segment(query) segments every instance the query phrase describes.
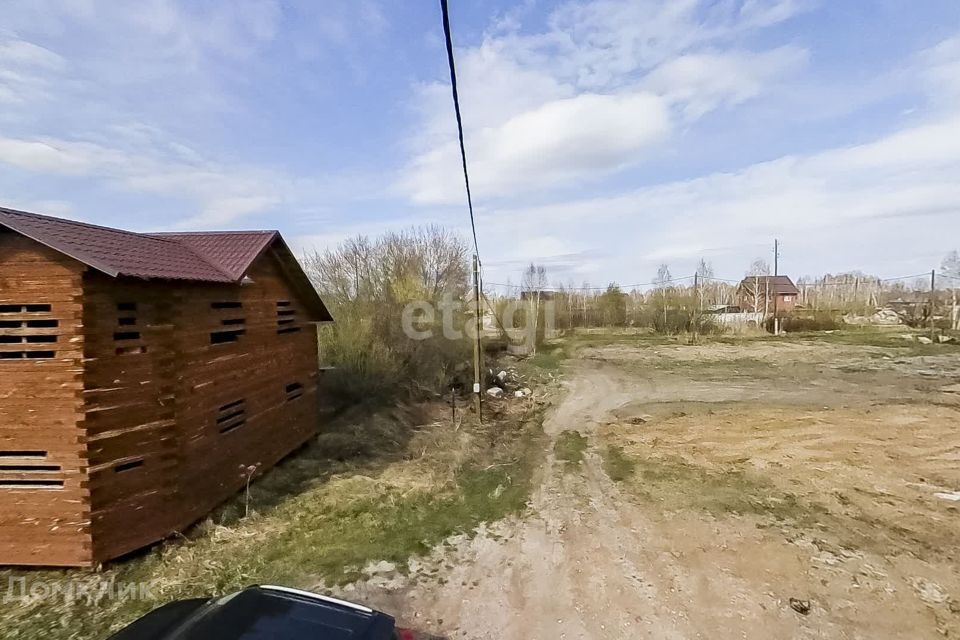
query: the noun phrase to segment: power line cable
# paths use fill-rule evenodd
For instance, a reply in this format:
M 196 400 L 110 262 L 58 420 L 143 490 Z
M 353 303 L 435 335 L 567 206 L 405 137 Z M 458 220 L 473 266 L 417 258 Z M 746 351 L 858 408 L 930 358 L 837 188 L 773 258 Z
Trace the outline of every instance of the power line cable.
M 448 0 L 440 0 L 447 56 L 451 82 L 452 95 L 455 109 L 460 150 L 470 218 L 473 241 L 479 264 L 482 266 L 478 244 L 471 190 L 466 157 L 462 119 L 459 98 L 453 47 L 449 17 Z
M 638 283 L 634 284 L 621 285 L 613 283 L 622 290 L 631 289 L 648 286 L 657 286 L 666 283 L 679 282 L 692 279 L 695 276 L 689 276 L 672 278 L 659 282 Z M 560 287 L 538 287 L 537 289 L 541 291 L 548 291 L 552 292 L 569 291 L 600 290 L 607 290 L 610 285 L 605 286 L 593 287 L 572 287 L 568 288 Z M 490 282 L 489 285 L 494 286 L 499 286 L 511 289 L 525 289 L 524 285 L 518 285 Z

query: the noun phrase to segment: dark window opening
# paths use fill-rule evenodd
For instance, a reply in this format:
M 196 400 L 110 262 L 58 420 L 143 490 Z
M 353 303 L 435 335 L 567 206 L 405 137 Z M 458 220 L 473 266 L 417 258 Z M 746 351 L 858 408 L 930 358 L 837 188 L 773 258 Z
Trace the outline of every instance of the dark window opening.
M 52 308 L 50 304 L 2 304 L 0 307 L 0 313 L 19 313 L 23 312 L 30 313 L 47 313 L 51 312 Z
M 0 352 L 0 359 L 51 359 L 55 357 L 55 351 L 20 351 L 16 352 Z
M 58 341 L 58 335 L 37 333 L 19 333 L 25 328 L 55 328 L 59 326 L 59 321 L 55 319 L 42 319 L 32 318 L 26 314 L 18 318 L 5 318 L 0 321 L 0 344 L 11 345 L 54 344 Z M 35 351 L 24 346 L 20 351 L 0 351 L 0 360 L 47 359 L 55 357 L 55 351 Z M 47 312 L 51 311 L 51 304 L 7 304 L 0 306 L 0 311 L 7 313 L 29 314 Z
M 141 332 L 129 329 L 136 326 L 138 322 L 136 315 L 130 315 L 136 313 L 138 308 L 138 304 L 134 302 L 123 302 L 117 304 L 117 310 L 124 315 L 118 315 L 117 320 L 117 326 L 126 329 L 113 332 L 113 340 L 118 343 L 115 349 L 115 354 L 119 356 L 143 354 L 147 352 L 147 347 L 143 345 L 131 344 L 129 343 L 142 340 L 142 336 Z
M 277 317 L 277 334 L 280 335 L 295 333 L 300 331 L 301 327 L 297 326 L 297 312 L 290 301 L 278 301 L 276 304 L 277 309 L 276 313 Z
M 15 480 L 0 480 L 0 489 L 9 488 L 64 488 L 64 480 L 36 480 L 32 479 L 26 480 L 19 479 Z
M 281 335 L 286 334 L 298 332 L 302 329 L 295 326 L 293 327 L 286 327 L 278 329 L 277 333 Z
M 230 327 L 210 332 L 210 344 L 225 344 L 238 342 L 240 337 L 245 335 L 245 318 L 231 313 L 229 317 L 220 317 L 220 327 Z M 242 309 L 242 303 L 237 301 L 211 302 L 211 308 L 217 310 Z
M 114 471 L 117 473 L 120 473 L 132 470 L 143 466 L 145 463 L 143 459 L 139 459 L 119 464 L 114 467 Z
M 55 328 L 59 326 L 59 321 L 54 319 L 44 319 L 40 320 L 26 320 L 26 326 L 30 328 Z
M 211 344 L 221 344 L 238 342 L 240 336 L 245 335 L 245 330 L 231 330 L 227 331 L 219 331 L 211 332 L 210 339 Z
M 221 434 L 225 434 L 239 428 L 245 424 L 246 418 L 245 400 L 241 399 L 221 406 L 218 410 L 216 421 L 218 429 Z
M 64 484 L 63 478 L 52 477 L 46 474 L 62 472 L 62 466 L 48 463 L 48 451 L 32 450 L 6 450 L 0 452 L 0 489 L 35 488 L 63 488 Z M 8 478 L 1 477 L 5 474 L 17 474 L 22 477 Z
M 285 386 L 285 388 L 287 401 L 291 401 L 297 399 L 303 395 L 303 388 L 302 384 L 298 383 L 292 383 Z

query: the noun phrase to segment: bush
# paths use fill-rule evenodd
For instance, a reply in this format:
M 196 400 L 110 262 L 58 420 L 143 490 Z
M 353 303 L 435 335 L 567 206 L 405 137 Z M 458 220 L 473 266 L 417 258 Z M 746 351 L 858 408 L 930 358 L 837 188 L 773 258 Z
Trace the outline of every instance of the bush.
M 373 241 L 362 236 L 346 241 L 336 249 L 306 256 L 305 267 L 335 319 L 332 326 L 320 330 L 320 361 L 334 368 L 325 379 L 332 396 L 345 404 L 363 400 L 384 400 L 399 393 L 422 395 L 444 392 L 460 371 L 466 369 L 472 348 L 469 338 L 451 339 L 445 337 L 441 310 L 448 301 L 455 304 L 447 314 L 448 326 L 463 330 L 467 317 L 464 303 L 468 289 L 467 245 L 461 239 L 438 227 L 427 227 L 386 235 Z M 432 337 L 420 341 L 406 334 L 403 324 L 404 310 L 412 303 L 428 303 L 435 311 L 432 321 L 415 322 L 415 330 L 432 332 Z
M 799 313 L 795 312 L 781 318 L 781 330 L 788 332 L 823 331 L 835 330 L 839 329 L 843 326 L 840 319 L 834 314 L 827 312 L 821 312 Z M 766 319 L 766 331 L 773 332 L 774 328 L 773 317 Z
M 706 335 L 713 334 L 720 334 L 724 332 L 724 327 L 716 322 L 709 314 L 702 314 L 689 309 L 668 309 L 665 315 L 662 310 L 652 318 L 652 325 L 656 333 L 668 335 L 675 335 L 695 332 Z

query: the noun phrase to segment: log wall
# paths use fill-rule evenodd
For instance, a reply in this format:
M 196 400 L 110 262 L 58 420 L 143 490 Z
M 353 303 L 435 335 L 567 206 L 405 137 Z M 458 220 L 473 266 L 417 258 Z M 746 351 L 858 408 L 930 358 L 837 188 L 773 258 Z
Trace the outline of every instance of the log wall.
M 168 291 L 163 284 L 115 279 L 91 270 L 85 278 L 84 316 L 86 357 L 86 372 L 84 390 L 90 478 L 94 556 L 99 562 L 144 546 L 171 532 L 176 505 L 178 440 L 175 413 L 175 346 L 172 320 L 175 291 Z
M 0 564 L 63 566 L 88 565 L 92 560 L 89 497 L 83 408 L 82 270 L 80 264 L 17 234 L 0 230 Z
M 317 347 L 314 326 L 306 322 L 305 311 L 289 288 L 274 257 L 268 252 L 251 268 L 245 285 L 197 285 L 116 280 L 93 272 L 87 276 L 85 314 L 88 336 L 86 399 L 87 427 L 89 432 L 94 556 L 99 561 L 113 558 L 149 544 L 194 523 L 244 487 L 248 473 L 260 474 L 309 439 L 317 430 Z

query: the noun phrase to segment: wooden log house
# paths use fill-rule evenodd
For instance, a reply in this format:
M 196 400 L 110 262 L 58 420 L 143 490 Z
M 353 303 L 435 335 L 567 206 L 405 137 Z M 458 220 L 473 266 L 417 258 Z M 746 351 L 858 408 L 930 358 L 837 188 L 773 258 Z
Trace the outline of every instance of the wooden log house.
M 249 470 L 264 471 L 312 437 L 317 429 L 317 337 L 314 323 L 331 321 L 331 316 L 281 236 L 276 231 L 140 234 L 0 208 L 0 565 L 91 566 L 141 548 L 188 527 L 244 487 Z

